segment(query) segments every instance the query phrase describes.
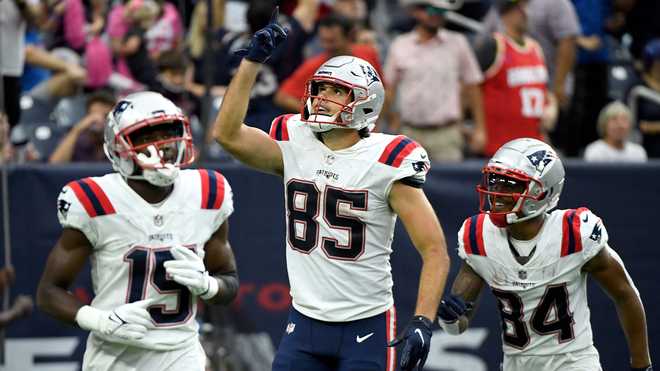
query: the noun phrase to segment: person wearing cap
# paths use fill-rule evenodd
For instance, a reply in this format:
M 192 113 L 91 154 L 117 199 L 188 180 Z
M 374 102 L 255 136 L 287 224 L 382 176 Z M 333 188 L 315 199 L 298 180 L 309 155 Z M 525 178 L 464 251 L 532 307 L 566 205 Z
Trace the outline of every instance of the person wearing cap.
M 495 5 L 503 25 L 504 33 L 494 33 L 492 37 L 480 43 L 477 47 L 477 54 L 482 68 L 485 72 L 485 78 L 482 88 L 484 99 L 484 107 L 487 137 L 484 154 L 491 157 L 499 147 L 511 140 L 526 137 L 542 140 L 546 139 L 545 133 L 554 121 L 553 116 L 556 116 L 556 105 L 547 87 L 548 81 L 548 73 L 542 50 L 538 43 L 527 35 L 527 25 L 528 19 L 526 9 L 528 1 L 524 0 L 496 0 Z
M 385 65 L 384 76 L 388 87 L 386 101 L 383 115 L 388 122 L 390 132 L 399 132 L 417 141 L 426 148 L 431 159 L 435 161 L 460 161 L 463 157 L 464 140 L 463 135 L 461 92 L 464 88 L 475 126 L 470 139 L 470 145 L 473 152 L 481 152 L 485 138 L 481 91 L 479 86 L 483 80 L 477 61 L 465 37 L 461 34 L 444 29 L 446 10 L 440 2 L 431 0 L 409 2 L 408 9 L 417 22 L 414 30 L 396 37 L 391 45 Z M 398 110 L 393 106 L 398 95 Z

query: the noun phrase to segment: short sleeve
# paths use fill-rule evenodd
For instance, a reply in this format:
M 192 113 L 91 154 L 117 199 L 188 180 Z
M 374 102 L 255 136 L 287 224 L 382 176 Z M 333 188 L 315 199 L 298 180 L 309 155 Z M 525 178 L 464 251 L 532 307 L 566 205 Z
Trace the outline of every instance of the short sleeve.
M 385 62 L 384 70 L 384 74 L 383 78 L 387 84 L 396 84 L 400 79 L 400 72 L 401 70 L 398 51 L 400 48 L 401 43 L 400 38 L 396 38 L 392 43 L 389 49 L 387 58 Z
M 66 185 L 60 192 L 57 199 L 57 214 L 60 225 L 64 228 L 70 228 L 78 230 L 85 235 L 92 245 L 95 245 L 97 240 L 97 234 L 92 219 L 88 214 L 84 207 L 77 197 L 70 185 Z
M 588 261 L 599 253 L 604 247 L 608 245 L 608 233 L 601 218 L 596 215 L 586 208 L 578 209 L 577 215 L 580 219 L 580 227 L 581 239 L 583 251 L 584 261 Z
M 216 215 L 214 219 L 213 226 L 213 230 L 216 230 L 230 217 L 234 210 L 233 192 L 231 187 L 229 183 L 225 177 L 221 176 L 221 178 L 224 183 L 224 197 L 222 201 L 222 204 Z
M 461 260 L 462 260 L 469 264 L 468 255 L 466 252 L 465 247 L 463 235 L 464 237 L 464 235 L 467 222 L 469 219 L 467 219 L 462 223 L 461 227 L 458 232 L 457 237 L 457 254 Z
M 555 40 L 573 36 L 577 36 L 581 33 L 578 17 L 573 4 L 568 0 L 561 0 L 559 1 L 546 2 L 549 4 L 547 17 L 549 23 L 551 35 Z
M 381 163 L 390 167 L 392 172 L 391 180 L 386 190 L 386 194 L 389 194 L 392 184 L 397 181 L 401 181 L 405 184 L 418 188 L 422 188 L 426 180 L 426 176 L 430 168 L 430 162 L 426 150 L 416 142 L 405 136 L 401 135 L 395 137 L 390 141 L 381 154 L 378 160 Z
M 473 50 L 468 43 L 464 35 L 458 34 L 458 42 L 460 50 L 460 74 L 461 74 L 460 78 L 463 83 L 471 85 L 483 83 L 484 77 L 476 57 Z

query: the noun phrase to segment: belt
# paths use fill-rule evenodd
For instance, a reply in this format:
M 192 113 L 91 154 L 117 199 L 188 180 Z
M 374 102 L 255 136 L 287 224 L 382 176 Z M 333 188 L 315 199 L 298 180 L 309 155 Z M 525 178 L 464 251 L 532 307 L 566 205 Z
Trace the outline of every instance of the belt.
M 450 127 L 459 123 L 459 120 L 450 120 L 440 123 L 422 123 L 402 122 L 402 125 L 413 129 L 422 130 L 433 130 L 441 128 L 445 128 Z

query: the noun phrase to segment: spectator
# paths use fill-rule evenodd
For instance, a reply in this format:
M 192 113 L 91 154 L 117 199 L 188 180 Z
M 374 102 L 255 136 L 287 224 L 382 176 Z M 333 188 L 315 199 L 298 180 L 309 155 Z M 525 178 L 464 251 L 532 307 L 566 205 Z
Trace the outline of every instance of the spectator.
M 159 55 L 158 64 L 158 71 L 159 69 L 158 79 L 163 88 L 162 94 L 181 108 L 188 117 L 195 111 L 195 101 L 188 96 L 186 88 L 186 78 L 187 60 L 183 54 L 175 51 L 166 51 Z
M 9 133 L 10 129 L 6 113 L 0 111 L 0 165 L 3 165 L 9 161 L 11 154 L 12 149 L 11 147 L 11 143 L 9 139 Z
M 571 156 L 577 155 L 581 149 L 598 138 L 596 123 L 600 111 L 608 102 L 608 65 L 609 57 L 606 42 L 606 27 L 612 13 L 611 0 L 572 0 L 579 18 L 582 35 L 577 37 L 578 53 L 574 72 L 575 80 L 574 90 L 567 120 L 570 121 L 570 135 L 566 137 L 564 148 L 565 154 Z
M 152 0 L 122 0 L 122 2 L 114 6 L 108 16 L 108 22 L 107 32 L 110 39 L 110 46 L 117 59 L 116 70 L 124 76 L 136 79 L 131 73 L 130 69 L 125 59 L 126 55 L 135 53 L 134 45 L 126 45 L 126 35 L 130 29 L 136 26 L 133 19 L 136 14 L 135 10 L 142 8 L 146 5 L 151 12 L 156 11 L 156 16 L 145 29 L 144 26 L 141 34 L 148 54 L 154 61 L 163 52 L 167 50 L 177 50 L 182 38 L 183 29 L 181 23 L 181 18 L 175 6 L 167 2 L 163 3 Z
M 538 42 L 542 49 L 549 74 L 548 86 L 558 103 L 561 114 L 557 123 L 557 128 L 552 132 L 553 143 L 566 151 L 567 146 L 569 151 L 574 151 L 570 146 L 574 132 L 568 112 L 574 85 L 572 73 L 574 66 L 576 54 L 576 39 L 580 34 L 580 28 L 578 18 L 573 5 L 570 0 L 530 0 L 525 10 L 528 17 L 529 27 L 528 32 L 530 37 Z M 500 29 L 502 25 L 497 16 L 497 11 L 493 7 L 484 21 L 488 29 L 494 29 L 499 23 Z
M 103 148 L 104 136 L 104 130 L 108 113 L 111 111 L 115 103 L 115 99 L 113 95 L 107 92 L 101 90 L 90 95 L 87 101 L 86 108 L 86 115 L 76 124 L 72 128 L 62 140 L 49 158 L 49 164 L 64 163 L 83 161 L 105 161 L 105 156 Z
M 145 35 L 147 42 L 147 49 L 151 58 L 157 61 L 162 53 L 170 51 L 177 51 L 181 49 L 183 36 L 183 27 L 181 17 L 177 9 L 172 3 L 161 0 L 157 0 L 159 12 L 156 21 L 150 26 Z
M 479 84 L 484 80 L 476 59 L 465 37 L 458 33 L 444 29 L 444 14 L 447 10 L 434 5 L 434 0 L 418 1 L 409 7 L 417 24 L 413 30 L 396 38 L 391 45 L 385 68 L 385 78 L 388 87 L 386 96 L 385 113 L 390 132 L 399 132 L 419 142 L 427 151 L 432 160 L 449 161 L 460 161 L 463 157 L 463 147 L 461 89 L 465 89 L 466 95 L 476 126 L 472 136 L 471 147 L 476 152 L 481 152 L 485 139 L 483 112 L 481 90 Z M 392 108 L 398 93 L 400 99 L 398 112 Z
M 83 87 L 87 77 L 86 70 L 80 66 L 80 57 L 69 49 L 60 48 L 51 52 L 39 46 L 34 38 L 34 32 L 29 32 L 28 43 L 25 49 L 25 66 L 22 81 L 27 95 L 46 103 L 56 103 L 61 98 L 74 95 Z
M 130 15 L 132 22 L 125 36 L 122 51 L 129 69 L 132 77 L 144 85 L 150 90 L 162 92 L 162 87 L 160 83 L 157 79 L 158 72 L 155 62 L 150 56 L 147 47 L 146 31 L 154 24 L 159 11 L 158 6 L 153 0 L 146 0 L 142 1 L 133 1 L 129 7 Z
M 530 0 L 525 10 L 528 17 L 528 32 L 530 37 L 538 42 L 541 47 L 546 60 L 549 74 L 549 86 L 561 107 L 567 107 L 573 90 L 573 80 L 571 74 L 575 62 L 576 46 L 576 39 L 580 34 L 580 28 L 578 18 L 574 7 L 570 0 Z M 499 26 L 501 31 L 502 23 L 498 17 L 496 7 L 493 7 L 484 21 L 490 30 L 494 30 Z M 496 5 L 498 0 L 493 1 Z
M 303 46 L 312 33 L 315 25 L 314 16 L 318 9 L 318 0 L 300 0 L 290 17 L 281 15 L 279 21 L 287 28 L 289 36 L 284 44 L 268 60 L 258 75 L 252 94 L 246 120 L 265 131 L 270 127 L 272 117 L 281 114 L 281 109 L 273 103 L 273 97 L 277 90 L 281 81 L 288 77 L 303 61 Z M 218 28 L 215 38 L 217 42 L 213 44 L 211 49 L 213 65 L 211 95 L 217 97 L 224 95 L 225 90 L 236 70 L 241 59 L 234 54 L 239 50 L 247 48 L 252 34 L 268 24 L 275 4 L 274 0 L 250 0 L 247 6 L 246 18 L 249 28 L 244 32 L 233 32 L 223 27 Z M 205 62 L 198 45 L 203 45 L 204 29 L 198 26 L 194 39 L 191 32 L 191 54 L 196 55 L 193 65 L 189 72 L 189 89 L 200 98 L 205 93 L 203 85 L 208 74 L 205 70 Z M 208 140 L 213 140 L 209 131 Z
M 601 111 L 598 118 L 597 126 L 598 132 L 602 139 L 595 141 L 587 146 L 584 155 L 585 161 L 594 162 L 644 162 L 648 159 L 646 152 L 642 146 L 638 144 L 630 142 L 629 138 L 631 130 L 631 113 L 627 106 L 620 102 L 616 101 L 608 104 Z
M 33 301 L 31 297 L 26 295 L 18 295 L 10 309 L 0 312 L 0 329 L 4 329 L 9 323 L 14 321 L 14 320 L 26 317 L 33 311 Z M 3 293 L 15 280 L 15 270 L 10 266 L 0 269 L 0 293 Z
M 10 127 L 13 127 L 19 123 L 21 110 L 20 107 L 20 78 L 23 72 L 23 68 L 25 55 L 25 42 L 24 37 L 26 29 L 27 20 L 32 19 L 35 15 L 31 8 L 25 0 L 5 0 L 0 2 L 0 47 L 2 52 L 0 52 L 0 77 L 3 81 L 4 92 L 0 98 L 4 100 L 2 106 L 8 117 Z
M 631 108 L 635 108 L 633 112 L 637 120 L 640 131 L 642 135 L 643 145 L 647 153 L 650 158 L 660 158 L 660 37 L 650 41 L 644 49 L 643 58 L 643 69 L 640 81 L 634 82 L 633 87 L 627 95 L 629 104 Z
M 295 72 L 284 81 L 275 95 L 275 103 L 287 112 L 299 112 L 301 108 L 301 103 L 305 90 L 306 82 L 312 77 L 314 73 L 324 62 L 333 57 L 341 55 L 352 55 L 368 61 L 382 77 L 382 70 L 377 52 L 371 45 L 354 44 L 354 26 L 350 19 L 336 14 L 331 14 L 320 20 L 318 28 L 318 36 L 323 52 L 306 60 L 297 68 Z
M 540 45 L 527 36 L 527 0 L 498 0 L 495 5 L 503 26 L 504 34 L 497 33 L 480 47 L 477 53 L 484 68 L 486 78 L 483 84 L 484 106 L 487 137 L 485 148 L 485 155 L 492 156 L 498 148 L 513 139 L 526 137 L 544 140 L 545 123 L 553 121 L 547 118 L 555 106 L 547 88 L 548 74 Z

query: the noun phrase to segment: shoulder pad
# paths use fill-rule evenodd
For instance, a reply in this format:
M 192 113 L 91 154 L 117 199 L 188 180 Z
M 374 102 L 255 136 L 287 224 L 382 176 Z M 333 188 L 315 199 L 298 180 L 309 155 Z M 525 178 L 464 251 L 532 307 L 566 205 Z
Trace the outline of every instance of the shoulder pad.
M 428 156 L 421 146 L 413 140 L 403 135 L 400 135 L 393 138 L 386 147 L 381 154 L 378 161 L 384 164 L 394 167 L 400 167 L 404 160 L 416 149 L 420 148 L 423 150 L 416 155 L 420 160 L 428 162 Z
M 459 255 L 463 256 L 472 255 L 487 256 L 484 240 L 484 221 L 487 215 L 482 213 L 467 218 L 463 223 L 458 235 Z
M 91 178 L 84 178 L 84 179 L 73 181 L 67 184 L 63 191 L 64 192 L 67 188 L 72 190 L 75 196 L 90 217 L 94 217 L 112 214 L 116 211 L 106 194 L 98 184 Z M 59 200 L 58 202 L 58 209 L 59 207 Z
M 204 169 L 199 169 L 198 171 L 200 176 L 201 184 L 201 203 L 200 207 L 203 209 L 219 209 L 221 208 L 226 197 L 226 184 L 224 176 L 217 171 Z
M 281 115 L 277 117 L 272 121 L 270 131 L 269 129 L 269 134 L 272 139 L 279 141 L 289 141 L 288 120 L 295 114 L 284 114 L 286 115 Z
M 594 214 L 587 208 L 582 207 L 577 209 L 570 209 L 565 211 L 562 220 L 562 240 L 561 257 L 586 250 L 590 256 L 594 248 L 598 248 L 605 245 L 608 239 L 607 232 L 600 218 Z

